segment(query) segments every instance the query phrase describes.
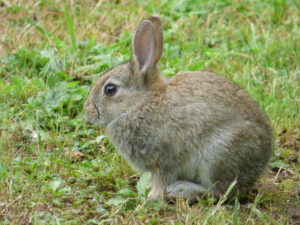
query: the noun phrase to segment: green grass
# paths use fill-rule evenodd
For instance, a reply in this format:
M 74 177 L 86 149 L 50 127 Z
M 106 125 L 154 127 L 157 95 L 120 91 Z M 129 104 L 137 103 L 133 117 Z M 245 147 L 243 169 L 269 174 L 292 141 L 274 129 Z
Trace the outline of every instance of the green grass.
M 119 1 L 68 1 L 64 3 L 52 0 L 0 1 L 0 137 L 0 224 L 190 224 L 296 224 L 300 217 L 300 165 L 294 158 L 300 159 L 300 5 L 296 0 L 253 1 L 223 0 Z M 269 115 L 274 129 L 275 151 L 268 170 L 257 185 L 257 192 L 250 193 L 247 203 L 220 204 L 208 199 L 191 206 L 182 201 L 169 205 L 159 202 L 146 204 L 144 200 L 147 190 L 145 177 L 138 183 L 139 174 L 132 170 L 116 152 L 100 127 L 87 125 L 84 119 L 83 104 L 93 81 L 97 78 L 98 74 L 130 57 L 130 42 L 132 33 L 140 20 L 154 14 L 159 14 L 163 22 L 165 47 L 159 67 L 168 78 L 180 70 L 203 70 L 221 74 L 245 88 Z

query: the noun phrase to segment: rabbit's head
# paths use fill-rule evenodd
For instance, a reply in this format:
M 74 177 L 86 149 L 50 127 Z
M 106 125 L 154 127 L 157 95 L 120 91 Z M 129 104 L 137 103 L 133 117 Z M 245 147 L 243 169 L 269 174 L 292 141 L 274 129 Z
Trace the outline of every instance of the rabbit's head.
M 153 16 L 140 23 L 134 35 L 132 42 L 132 55 L 130 61 L 119 65 L 105 72 L 95 83 L 90 92 L 85 105 L 85 110 L 89 121 L 93 123 L 106 126 L 113 120 L 125 113 L 133 107 L 142 104 L 152 96 L 165 90 L 166 86 L 166 81 L 160 75 L 156 67 L 156 65 L 162 55 L 163 47 L 163 40 L 161 23 L 158 17 Z

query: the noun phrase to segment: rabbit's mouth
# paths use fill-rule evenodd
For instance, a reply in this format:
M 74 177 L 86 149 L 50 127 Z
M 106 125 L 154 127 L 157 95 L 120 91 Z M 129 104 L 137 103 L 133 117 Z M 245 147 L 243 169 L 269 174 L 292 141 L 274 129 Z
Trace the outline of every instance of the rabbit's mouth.
M 95 105 L 97 104 L 86 104 L 85 106 L 86 118 L 89 123 L 94 124 L 100 125 L 104 125 L 105 124 L 101 121 L 101 117 L 100 112 L 97 106 Z

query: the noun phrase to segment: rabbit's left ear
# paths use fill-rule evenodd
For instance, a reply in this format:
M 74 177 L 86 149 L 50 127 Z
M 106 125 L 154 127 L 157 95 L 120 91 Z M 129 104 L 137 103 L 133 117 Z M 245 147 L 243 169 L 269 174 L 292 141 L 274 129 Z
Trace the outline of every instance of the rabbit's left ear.
M 138 70 L 139 74 L 143 75 L 148 73 L 152 69 L 155 67 L 161 56 L 162 52 L 162 32 L 161 25 L 160 21 L 158 17 L 150 17 L 150 18 L 140 23 L 135 33 L 132 44 L 132 63 L 136 70 Z
M 155 62 L 156 64 L 159 60 L 162 54 L 163 50 L 163 36 L 162 25 L 159 17 L 155 16 L 152 16 L 147 19 L 147 20 L 151 21 L 154 29 L 154 33 L 156 42 L 156 49 Z

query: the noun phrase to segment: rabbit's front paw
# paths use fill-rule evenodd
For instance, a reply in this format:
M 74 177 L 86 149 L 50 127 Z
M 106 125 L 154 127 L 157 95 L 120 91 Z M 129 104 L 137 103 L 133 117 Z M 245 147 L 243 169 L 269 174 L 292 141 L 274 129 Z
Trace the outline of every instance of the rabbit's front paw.
M 163 190 L 161 190 L 156 188 L 152 188 L 147 197 L 147 201 L 152 201 L 163 200 L 164 198 L 164 194 Z
M 162 200 L 163 198 L 163 194 L 158 192 L 154 190 L 151 190 L 148 195 L 147 200 L 147 201 L 151 202 L 159 200 Z

